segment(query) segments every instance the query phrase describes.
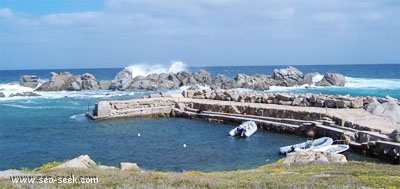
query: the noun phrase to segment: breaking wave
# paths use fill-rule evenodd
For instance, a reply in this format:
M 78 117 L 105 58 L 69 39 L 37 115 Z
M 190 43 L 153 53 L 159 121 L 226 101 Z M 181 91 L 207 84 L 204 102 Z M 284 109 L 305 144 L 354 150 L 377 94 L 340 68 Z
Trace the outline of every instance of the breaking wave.
M 169 67 L 165 67 L 165 66 L 159 64 L 151 65 L 144 63 L 131 65 L 125 68 L 126 69 L 130 71 L 132 75 L 132 78 L 139 76 L 147 76 L 151 74 L 170 73 L 176 73 L 188 70 L 186 64 L 181 61 L 172 61 L 170 66 Z
M 76 114 L 69 117 L 72 119 L 78 121 L 83 121 L 87 120 L 86 116 L 84 115 L 86 114 Z
M 352 88 L 367 88 L 386 89 L 400 89 L 400 79 L 377 79 L 363 78 L 359 78 L 345 77 L 346 80 L 345 87 Z

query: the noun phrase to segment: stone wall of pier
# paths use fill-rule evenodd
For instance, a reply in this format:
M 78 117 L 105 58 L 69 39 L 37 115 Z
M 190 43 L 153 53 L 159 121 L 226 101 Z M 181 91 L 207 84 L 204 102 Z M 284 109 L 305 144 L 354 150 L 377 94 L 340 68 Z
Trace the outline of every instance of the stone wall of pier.
M 201 99 L 205 99 L 218 100 L 240 102 L 258 103 L 273 104 L 286 105 L 308 107 L 315 107 L 338 108 L 363 108 L 369 102 L 371 97 L 352 97 L 348 95 L 335 95 L 313 94 L 302 94 L 280 93 L 268 93 L 244 92 L 228 90 L 215 90 L 206 89 L 202 90 L 192 90 L 184 91 L 183 95 L 188 98 Z
M 97 102 L 93 111 L 93 118 L 96 120 L 113 119 L 117 118 L 140 117 L 166 117 L 170 116 L 171 111 L 175 104 L 173 101 L 169 101 L 157 100 L 150 99 L 146 100 L 141 99 L 139 100 L 132 100 L 110 101 L 101 101 Z

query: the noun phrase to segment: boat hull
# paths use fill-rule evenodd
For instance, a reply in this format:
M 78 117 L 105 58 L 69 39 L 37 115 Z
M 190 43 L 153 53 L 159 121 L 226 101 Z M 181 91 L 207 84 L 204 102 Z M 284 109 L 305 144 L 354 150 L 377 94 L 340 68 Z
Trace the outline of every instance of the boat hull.
M 257 130 L 257 126 L 255 122 L 253 121 L 248 121 L 241 124 L 241 125 L 231 130 L 229 133 L 230 136 L 243 137 L 249 137 L 253 135 Z
M 279 153 L 284 154 L 290 153 L 290 152 L 302 150 L 307 149 L 314 149 L 326 146 L 332 145 L 333 143 L 333 139 L 329 137 L 324 137 L 313 140 L 309 140 L 305 142 L 292 145 L 284 146 L 285 147 L 281 147 L 280 146 Z
M 349 149 L 349 145 L 343 144 L 332 144 L 334 145 L 325 146 L 315 149 L 312 150 L 320 152 L 331 153 L 340 154 L 345 152 Z

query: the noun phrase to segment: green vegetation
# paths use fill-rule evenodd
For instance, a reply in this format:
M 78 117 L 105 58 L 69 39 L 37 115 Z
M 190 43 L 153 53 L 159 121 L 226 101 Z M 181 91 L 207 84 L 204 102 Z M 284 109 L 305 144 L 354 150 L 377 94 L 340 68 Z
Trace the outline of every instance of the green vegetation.
M 36 168 L 32 171 L 36 172 L 44 170 L 47 170 L 57 166 L 61 164 L 61 162 L 53 161 L 55 162 L 49 162 L 51 163 L 44 164 L 40 167 L 38 168 Z
M 302 165 L 286 166 L 282 164 L 282 160 L 278 162 L 266 165 L 256 169 L 206 173 L 193 171 L 183 173 L 167 172 L 145 171 L 122 171 L 118 169 L 110 169 L 104 170 L 95 168 L 93 169 L 61 169 L 55 170 L 46 168 L 47 164 L 36 170 L 30 172 L 37 174 L 55 176 L 66 176 L 75 175 L 76 177 L 83 176 L 94 176 L 99 179 L 97 184 L 80 184 L 76 183 L 70 184 L 14 184 L 8 179 L 0 180 L 0 186 L 7 188 L 77 188 L 183 188 L 345 188 L 360 188 L 364 187 L 373 188 L 400 188 L 400 165 L 379 164 L 360 162 L 350 162 L 346 164 L 324 165 Z

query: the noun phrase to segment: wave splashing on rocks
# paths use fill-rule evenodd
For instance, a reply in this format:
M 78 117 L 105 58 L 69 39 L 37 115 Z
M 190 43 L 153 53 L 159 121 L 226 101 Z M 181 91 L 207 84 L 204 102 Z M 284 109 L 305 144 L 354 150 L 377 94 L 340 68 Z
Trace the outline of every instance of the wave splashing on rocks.
M 176 73 L 188 70 L 186 64 L 181 61 L 171 61 L 171 65 L 168 68 L 160 64 L 150 65 L 146 63 L 143 63 L 131 65 L 125 68 L 131 72 L 131 77 L 134 78 L 138 76 L 143 76 L 145 77 L 151 74 L 171 73 Z

